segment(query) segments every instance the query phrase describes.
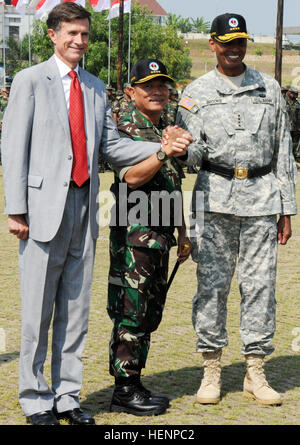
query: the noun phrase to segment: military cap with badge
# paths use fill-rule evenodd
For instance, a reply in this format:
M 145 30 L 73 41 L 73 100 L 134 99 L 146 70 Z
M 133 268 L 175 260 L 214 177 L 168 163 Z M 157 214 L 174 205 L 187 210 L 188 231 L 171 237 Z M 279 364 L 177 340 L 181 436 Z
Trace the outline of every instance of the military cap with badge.
M 168 75 L 167 70 L 164 64 L 160 60 L 156 59 L 141 59 L 134 65 L 131 71 L 130 77 L 130 81 L 132 86 L 145 83 L 153 79 L 162 78 L 167 81 L 174 83 L 174 79 Z M 167 156 L 165 151 L 161 148 L 157 153 L 157 159 L 163 162 L 167 160 Z
M 225 13 L 216 17 L 212 23 L 210 32 L 211 38 L 220 43 L 227 43 L 235 39 L 244 38 L 253 41 L 253 40 L 248 33 L 244 17 L 238 14 L 229 13 Z
M 174 79 L 167 74 L 167 70 L 165 66 L 162 62 L 157 59 L 141 59 L 133 66 L 130 77 L 130 81 L 131 85 L 139 84 L 144 83 L 155 78 L 161 77 L 174 83 Z

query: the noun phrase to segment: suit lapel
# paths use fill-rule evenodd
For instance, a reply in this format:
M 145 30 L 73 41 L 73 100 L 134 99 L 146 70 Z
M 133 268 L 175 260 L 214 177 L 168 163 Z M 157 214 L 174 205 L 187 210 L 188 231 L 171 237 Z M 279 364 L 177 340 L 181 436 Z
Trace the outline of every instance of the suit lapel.
M 70 143 L 71 143 L 70 131 L 69 124 L 68 112 L 66 104 L 64 92 L 60 76 L 55 60 L 54 56 L 52 56 L 45 65 L 46 67 L 46 81 L 49 92 L 48 97 L 49 103 L 53 108 L 59 119 L 63 127 L 67 137 Z
M 92 159 L 94 150 L 95 142 L 95 120 L 94 87 L 92 82 L 86 71 L 80 68 L 79 69 L 79 73 L 83 95 L 85 116 L 85 120 L 87 141 L 87 148 L 90 159 Z
M 71 140 L 70 133 L 68 113 L 62 84 L 61 80 L 54 56 L 52 56 L 45 64 L 45 78 L 48 89 L 49 104 L 55 111 L 65 131 L 66 135 L 71 145 Z M 92 159 L 94 150 L 95 140 L 95 121 L 94 88 L 92 80 L 86 71 L 80 68 L 79 69 L 79 75 L 83 94 L 87 143 L 87 148 L 90 159 Z

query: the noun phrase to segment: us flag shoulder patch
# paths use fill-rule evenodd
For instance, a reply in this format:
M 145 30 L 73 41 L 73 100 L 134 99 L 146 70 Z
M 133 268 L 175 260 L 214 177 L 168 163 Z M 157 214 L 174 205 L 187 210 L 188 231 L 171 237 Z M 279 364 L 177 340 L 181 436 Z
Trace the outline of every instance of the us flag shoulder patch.
M 192 98 L 187 97 L 183 97 L 179 103 L 179 106 L 183 107 L 190 111 L 196 106 L 196 102 L 191 99 Z

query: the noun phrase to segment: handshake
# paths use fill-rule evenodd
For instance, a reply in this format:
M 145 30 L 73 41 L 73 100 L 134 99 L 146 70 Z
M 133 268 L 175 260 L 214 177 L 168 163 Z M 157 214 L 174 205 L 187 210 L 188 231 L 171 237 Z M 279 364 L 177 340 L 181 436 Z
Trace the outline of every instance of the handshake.
M 176 125 L 174 126 L 169 126 L 163 131 L 162 136 L 162 148 L 168 156 L 172 156 L 176 157 L 183 156 L 186 154 L 188 147 L 193 141 L 191 134 L 185 130 Z

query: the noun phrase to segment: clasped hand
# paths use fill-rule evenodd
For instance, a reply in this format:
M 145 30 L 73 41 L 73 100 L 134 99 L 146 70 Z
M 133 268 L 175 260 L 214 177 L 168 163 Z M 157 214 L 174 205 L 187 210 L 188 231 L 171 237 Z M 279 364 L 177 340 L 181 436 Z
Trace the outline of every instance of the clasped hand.
M 176 125 L 177 126 L 169 126 L 163 131 L 162 138 L 162 143 L 164 151 L 166 152 L 168 156 L 172 156 L 177 157 L 185 155 L 187 151 L 188 147 L 193 141 L 193 139 L 190 133 Z

